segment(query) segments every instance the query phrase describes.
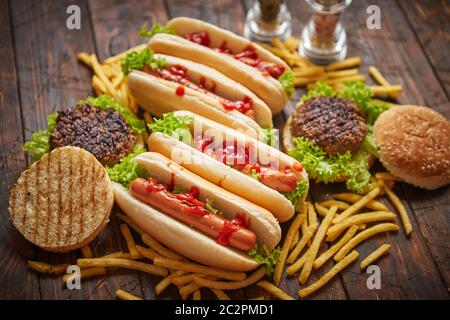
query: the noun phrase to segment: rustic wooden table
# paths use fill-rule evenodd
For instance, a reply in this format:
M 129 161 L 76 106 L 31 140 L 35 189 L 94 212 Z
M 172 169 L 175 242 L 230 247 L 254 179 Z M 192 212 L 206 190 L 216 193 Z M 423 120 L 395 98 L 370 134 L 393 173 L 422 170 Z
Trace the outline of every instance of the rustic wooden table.
M 109 270 L 107 276 L 84 281 L 82 290 L 65 290 L 61 279 L 39 275 L 27 268 L 26 259 L 33 259 L 56 263 L 74 262 L 81 253 L 52 254 L 39 249 L 27 242 L 14 228 L 8 219 L 8 196 L 10 188 L 30 161 L 22 151 L 23 142 L 35 131 L 46 127 L 46 117 L 49 113 L 71 107 L 79 100 L 91 94 L 91 71 L 77 61 L 76 54 L 81 51 L 96 53 L 101 60 L 142 42 L 137 32 L 143 23 L 164 22 L 172 17 L 183 15 L 202 19 L 238 33 L 242 32 L 245 13 L 252 0 L 223 0 L 211 1 L 191 0 L 111 1 L 75 0 L 50 1 L 0 0 L 0 103 L 1 107 L 0 130 L 0 299 L 113 299 L 115 290 L 120 287 L 146 299 L 175 299 L 179 297 L 175 288 L 171 287 L 160 296 L 156 297 L 153 288 L 160 278 L 128 270 Z M 353 2 L 344 16 L 349 40 L 349 56 L 360 55 L 363 60 L 362 70 L 366 73 L 368 65 L 376 65 L 391 82 L 403 84 L 404 90 L 399 99 L 399 103 L 425 105 L 429 106 L 450 118 L 450 63 L 449 1 L 375 1 L 359 0 Z M 364 256 L 384 241 L 393 244 L 389 256 L 380 261 L 382 289 L 369 290 L 366 285 L 367 274 L 360 272 L 358 264 L 354 264 L 311 299 L 449 299 L 450 274 L 449 241 L 450 187 L 429 192 L 403 184 L 398 184 L 395 189 L 405 203 L 415 231 L 408 240 L 402 231 L 372 239 L 359 247 L 358 251 Z M 127 248 L 119 232 L 117 219 L 113 217 L 108 226 L 91 245 L 97 255 Z M 288 2 L 293 17 L 294 35 L 298 36 L 310 13 L 304 1 L 294 0 Z M 376 4 L 381 7 L 382 30 L 366 29 L 366 9 L 369 4 Z M 75 2 L 81 9 L 81 30 L 67 30 L 66 25 L 66 8 Z M 314 201 L 326 198 L 343 187 L 312 184 L 310 195 Z M 234 298 L 243 299 L 261 295 L 258 288 L 253 287 L 231 293 Z M 295 279 L 283 278 L 283 288 L 297 297 L 298 285 Z M 281 127 L 292 109 L 274 117 L 276 127 Z M 294 101 L 303 91 L 298 90 Z M 312 279 L 321 275 L 315 272 Z M 324 269 L 330 269 L 331 262 Z

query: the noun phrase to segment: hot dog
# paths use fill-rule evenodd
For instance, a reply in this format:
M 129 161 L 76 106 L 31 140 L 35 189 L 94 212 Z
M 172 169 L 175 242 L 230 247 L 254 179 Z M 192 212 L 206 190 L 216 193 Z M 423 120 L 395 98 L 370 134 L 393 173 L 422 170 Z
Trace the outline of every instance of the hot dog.
M 235 271 L 247 271 L 255 268 L 258 264 L 246 253 L 255 247 L 264 246 L 270 250 L 274 248 L 280 240 L 281 232 L 280 226 L 270 212 L 203 179 L 160 154 L 152 152 L 145 152 L 130 160 L 148 175 L 131 177 L 128 187 L 116 182 L 113 183 L 115 199 L 122 210 L 140 227 L 163 244 L 193 260 L 208 265 Z
M 308 189 L 308 177 L 301 163 L 276 149 L 265 144 L 252 137 L 247 136 L 213 121 L 186 111 L 176 111 L 172 116 L 179 119 L 191 119 L 187 129 L 192 136 L 186 143 L 160 132 L 156 125 L 148 140 L 149 149 L 163 154 L 191 171 L 223 188 L 267 209 L 281 222 L 289 220 L 293 215 L 296 209 L 299 209 L 306 196 Z M 158 127 L 165 127 L 162 123 Z M 193 161 L 200 158 L 202 161 Z
M 128 85 L 131 93 L 136 100 L 144 109 L 157 116 L 167 112 L 179 110 L 187 110 L 194 111 L 209 118 L 219 119 L 222 124 L 238 129 L 258 131 L 260 127 L 272 127 L 272 114 L 269 108 L 264 102 L 248 89 L 211 68 L 186 60 L 166 55 L 154 54 L 147 48 L 140 52 L 132 52 L 128 54 L 123 63 L 125 73 L 128 74 Z
M 199 20 L 183 17 L 178 17 L 168 21 L 167 26 L 173 30 L 176 35 L 166 34 L 156 34 L 149 42 L 149 47 L 156 52 L 172 55 L 204 64 L 219 71 L 228 77 L 247 87 L 267 103 L 273 113 L 278 113 L 284 108 L 293 90 L 293 79 L 291 70 L 285 62 L 257 44 L 226 30 Z

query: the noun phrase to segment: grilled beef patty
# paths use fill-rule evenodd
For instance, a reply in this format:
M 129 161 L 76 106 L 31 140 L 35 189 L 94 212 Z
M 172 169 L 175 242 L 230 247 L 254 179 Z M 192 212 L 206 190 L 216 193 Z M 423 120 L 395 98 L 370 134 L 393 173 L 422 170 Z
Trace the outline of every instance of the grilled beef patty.
M 132 151 L 136 138 L 134 131 L 133 131 L 124 119 L 121 114 L 111 109 L 102 110 L 98 108 L 92 107 L 88 104 L 80 104 L 72 108 L 60 112 L 56 121 L 56 125 L 50 137 L 50 144 L 51 148 L 55 148 L 65 146 L 74 146 L 82 148 L 90 152 L 104 165 L 110 166 L 115 164 L 122 158 Z
M 329 155 L 340 153 L 341 154 L 349 151 L 353 153 L 358 150 L 367 132 L 367 127 L 363 114 L 355 103 L 348 99 L 343 99 L 335 97 L 317 97 L 306 101 L 296 109 L 292 117 L 291 132 L 294 137 L 306 137 L 319 146 Z

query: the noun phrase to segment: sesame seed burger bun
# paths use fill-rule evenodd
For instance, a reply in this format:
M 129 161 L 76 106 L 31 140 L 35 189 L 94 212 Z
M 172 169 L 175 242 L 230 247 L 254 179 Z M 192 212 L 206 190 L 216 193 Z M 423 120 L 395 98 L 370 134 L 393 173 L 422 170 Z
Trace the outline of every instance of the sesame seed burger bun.
M 386 169 L 396 176 L 413 185 L 430 190 L 435 189 L 450 183 L 450 123 L 445 117 L 429 108 L 421 106 L 406 105 L 392 107 L 380 115 L 374 125 L 374 136 L 379 149 L 380 159 Z

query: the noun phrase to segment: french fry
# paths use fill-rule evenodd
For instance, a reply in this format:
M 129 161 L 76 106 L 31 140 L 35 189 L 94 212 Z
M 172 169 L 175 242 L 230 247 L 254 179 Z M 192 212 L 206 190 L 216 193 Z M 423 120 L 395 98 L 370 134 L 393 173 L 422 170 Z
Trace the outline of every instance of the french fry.
M 301 225 L 301 226 L 302 238 L 303 236 L 308 230 L 308 223 L 307 219 L 304 219 Z M 309 247 L 311 243 L 311 242 L 309 239 L 306 243 L 308 246 Z
M 153 119 L 149 112 L 147 111 L 146 110 L 143 114 L 145 122 L 148 124 L 149 124 L 153 123 Z
M 304 219 L 306 219 L 308 208 L 308 202 L 304 201 L 301 214 L 300 212 L 292 223 L 288 231 L 283 245 L 281 251 L 280 255 L 275 268 L 273 276 L 274 282 L 277 286 L 280 284 L 282 274 L 289 251 L 291 245 L 292 239 L 295 233 L 300 227 Z
M 85 52 L 80 52 L 77 56 L 78 60 L 85 64 L 86 66 L 91 67 L 91 63 L 89 54 Z
M 262 280 L 262 281 L 257 282 L 256 285 L 262 288 L 276 297 L 282 300 L 294 300 L 294 298 L 289 295 L 285 292 L 273 284 L 267 281 Z
M 179 289 L 179 292 L 182 298 L 182 300 L 186 300 L 190 294 L 200 289 L 201 287 L 199 284 L 192 282 L 184 286 Z
M 289 267 L 288 267 L 286 271 L 288 275 L 292 275 L 298 271 L 303 267 L 306 260 L 306 258 L 308 254 L 308 252 L 311 248 L 311 247 L 303 254 L 304 255 L 300 258 L 293 264 Z
M 405 233 L 408 237 L 411 234 L 412 230 L 412 225 L 409 218 L 406 210 L 400 199 L 397 196 L 392 190 L 385 186 L 384 185 L 384 189 L 390 200 L 396 209 L 398 211 L 402 221 L 404 227 Z
M 140 255 L 139 251 L 136 249 L 136 245 L 130 230 L 127 224 L 123 223 L 120 226 L 120 228 L 121 232 L 126 242 L 131 258 L 134 259 L 138 258 Z
M 388 85 L 384 86 L 369 86 L 369 88 L 375 97 L 376 96 L 393 95 L 395 98 L 400 92 L 401 94 L 402 89 L 403 89 L 401 85 Z
M 318 221 L 317 214 L 312 203 L 308 202 L 308 224 L 309 226 L 318 225 Z
M 360 265 L 360 269 L 363 270 L 366 268 L 382 256 L 388 252 L 391 246 L 390 244 L 384 244 L 381 246 L 366 257 L 366 258 L 361 261 Z
M 375 66 L 371 66 L 368 68 L 368 72 L 370 75 L 379 85 L 386 86 L 390 85 L 390 84 L 381 73 Z M 387 94 L 392 98 L 396 98 L 396 95 L 394 94 Z
M 383 224 L 378 224 L 363 231 L 359 233 L 349 241 L 338 251 L 334 257 L 334 261 L 339 261 L 343 259 L 350 251 L 360 243 L 375 235 L 379 233 L 391 231 L 398 231 L 399 229 L 398 225 L 390 223 L 381 223 Z
M 223 290 L 217 289 L 210 289 L 216 296 L 219 300 L 231 300 L 231 299 Z
M 167 276 L 169 271 L 165 268 L 137 261 L 120 258 L 98 258 L 88 259 L 82 258 L 84 259 L 78 259 L 77 263 L 81 268 L 86 267 L 103 267 L 105 268 L 110 267 L 114 267 L 131 269 L 140 271 L 156 275 L 163 276 Z
M 172 283 L 178 286 L 182 286 L 187 284 L 193 281 L 192 276 L 193 278 L 194 273 L 188 273 L 190 274 L 186 274 L 172 278 Z M 196 275 L 202 277 L 206 276 L 207 275 L 199 274 L 195 274 Z M 184 272 L 186 273 L 185 270 Z
M 290 36 L 284 41 L 284 46 L 290 51 L 296 51 L 300 44 L 300 40 L 294 37 Z
M 351 205 L 350 207 L 345 210 L 337 217 L 332 220 L 333 224 L 336 224 L 343 221 L 345 219 L 354 214 L 364 207 L 368 202 L 372 200 L 378 195 L 380 191 L 380 187 L 376 187 L 373 189 L 365 195 L 359 200 Z
M 172 280 L 175 278 L 184 274 L 184 271 L 176 271 L 167 276 L 162 280 L 155 286 L 155 293 L 158 295 L 162 293 L 169 285 L 173 283 Z
M 317 210 L 317 212 L 321 217 L 325 217 L 327 215 L 328 211 L 328 209 L 320 204 L 316 202 L 314 205 L 316 210 Z
M 337 207 L 332 207 L 319 226 L 318 230 L 314 237 L 312 244 L 307 253 L 306 260 L 300 275 L 299 278 L 300 283 L 303 284 L 307 281 L 311 272 L 315 260 L 321 244 L 324 239 L 326 235 L 327 230 L 330 225 L 337 210 Z
M 93 258 L 94 256 L 91 249 L 90 248 L 88 244 L 82 247 L 81 248 L 82 253 L 84 258 Z
M 207 275 L 216 276 L 223 279 L 232 280 L 238 281 L 246 278 L 246 274 L 242 272 L 234 272 L 222 270 L 217 268 L 209 267 L 194 263 L 188 262 L 184 262 L 170 259 L 162 257 L 156 257 L 154 260 L 154 264 L 158 266 L 189 272 L 199 273 Z
M 122 101 L 121 100 L 115 89 L 104 72 L 95 55 L 91 55 L 90 58 L 91 64 L 93 69 L 95 73 L 103 83 L 105 85 L 106 91 L 109 95 L 118 101 Z
M 329 65 L 325 68 L 327 72 L 328 71 L 333 71 L 338 70 L 351 68 L 359 66 L 361 64 L 361 60 L 359 56 L 355 56 L 357 57 L 353 57 L 338 61 Z
M 154 250 L 150 248 L 146 248 L 139 245 L 136 245 L 136 250 L 144 257 L 149 259 L 153 261 L 156 257 L 160 256 L 160 254 Z
M 347 203 L 342 201 L 334 200 L 327 200 L 320 203 L 320 206 L 327 208 L 329 208 L 333 206 L 336 206 L 338 209 L 343 210 L 347 209 L 350 205 Z
M 101 65 L 101 66 L 103 69 L 104 74 L 110 79 L 116 76 L 117 73 L 115 69 L 108 65 Z
M 152 237 L 149 235 L 144 233 L 141 238 L 144 243 L 151 248 L 156 251 L 162 256 L 170 259 L 179 260 L 183 259 L 183 257 L 177 253 L 167 248 L 162 245 Z
M 353 225 L 358 225 L 366 223 L 389 220 L 394 220 L 396 216 L 393 212 L 377 211 L 376 212 L 372 212 L 357 214 L 350 217 L 346 219 L 341 222 L 330 227 L 327 232 L 327 236 L 336 238 L 340 233 L 349 227 Z
M 392 173 L 386 172 L 377 172 L 379 173 L 375 173 L 375 178 L 379 180 L 388 181 L 400 181 L 402 180 L 398 178 L 391 174 Z
M 124 79 L 124 75 L 123 72 L 120 72 L 119 74 L 118 72 L 116 76 L 112 82 L 113 87 L 116 88 L 123 83 Z
M 85 279 L 101 275 L 105 275 L 107 273 L 106 272 L 105 268 L 101 267 L 92 267 L 94 268 L 90 268 L 81 270 L 79 275 L 80 277 L 80 279 Z M 77 274 L 74 273 L 70 273 L 72 274 L 68 274 L 64 275 L 63 280 L 64 283 L 68 283 L 66 282 L 69 281 Z
M 129 217 L 122 213 L 116 213 L 116 216 L 120 218 L 120 219 L 126 223 L 134 230 L 142 236 L 145 232 L 132 221 Z
M 27 263 L 29 268 L 41 273 L 50 273 L 51 268 L 52 266 L 48 264 L 43 262 L 35 261 L 28 260 Z
M 251 285 L 255 283 L 261 279 L 266 275 L 266 270 L 264 266 L 262 266 L 244 280 L 240 281 L 217 281 L 204 278 L 203 277 L 193 276 L 193 281 L 200 286 L 205 287 L 212 289 L 231 290 L 235 290 L 243 288 Z
M 51 266 L 50 274 L 61 274 L 66 272 L 68 267 L 69 267 L 69 264 L 57 264 L 59 265 L 55 265 Z
M 146 48 L 147 46 L 147 44 L 142 44 L 129 49 L 129 50 L 108 58 L 104 60 L 104 64 L 114 64 L 125 58 L 127 54 L 133 51 L 140 51 Z
M 351 76 L 358 75 L 358 69 L 354 68 L 354 69 L 341 70 L 335 71 L 330 71 L 325 73 L 325 76 L 328 78 L 335 78 L 346 77 Z
M 123 300 L 143 300 L 143 299 L 125 291 L 121 289 L 117 289 L 119 290 L 116 290 L 115 295 L 118 299 Z
M 334 244 L 327 250 L 320 255 L 314 262 L 314 269 L 318 269 L 336 253 L 343 246 L 355 235 L 359 228 L 359 226 L 358 225 L 354 225 L 349 228 L 349 229 L 345 234 L 338 242 Z
M 265 297 L 263 296 L 259 296 L 257 297 L 251 298 L 248 300 L 265 300 Z
M 107 94 L 107 89 L 103 82 L 102 82 L 98 76 L 94 74 L 92 79 L 93 85 L 93 87 L 96 88 L 103 93 Z
M 366 80 L 365 76 L 364 75 L 356 74 L 358 75 L 353 75 L 340 77 L 336 78 L 328 79 L 324 80 L 324 82 L 330 85 L 334 85 L 348 81 L 360 81 L 365 82 Z
M 299 232 L 300 234 L 299 230 L 297 230 L 294 235 L 289 250 L 293 250 L 300 239 L 299 236 Z
M 125 258 L 126 256 L 126 254 L 122 251 L 119 251 L 115 252 L 99 257 L 97 258 Z
M 295 78 L 308 77 L 321 76 L 324 74 L 324 70 L 323 67 L 309 67 L 305 68 L 295 68 L 293 69 L 293 73 Z
M 294 77 L 294 86 L 297 87 L 302 87 L 310 83 L 315 83 L 318 81 L 327 79 L 322 75 L 318 75 L 320 76 L 306 77 Z
M 359 253 L 354 250 L 348 255 L 335 265 L 324 275 L 318 280 L 309 286 L 303 289 L 299 290 L 299 295 L 301 299 L 309 295 L 318 290 L 326 284 L 335 276 L 346 267 L 353 262 L 358 259 Z
M 287 264 L 292 264 L 304 248 L 305 247 L 307 243 L 313 236 L 317 228 L 317 224 L 311 226 L 309 226 L 306 232 L 302 234 L 302 237 L 294 249 L 289 256 L 287 260 Z
M 193 300 L 201 300 L 201 292 L 199 288 L 198 290 L 194 291 L 193 296 Z
M 356 194 L 350 193 L 343 193 L 339 194 L 336 194 L 335 197 L 336 198 L 340 200 L 343 200 L 351 203 L 355 203 L 361 200 L 362 196 Z M 366 208 L 371 209 L 375 211 L 389 211 L 389 209 L 386 205 L 381 202 L 375 200 L 371 200 L 363 206 Z

